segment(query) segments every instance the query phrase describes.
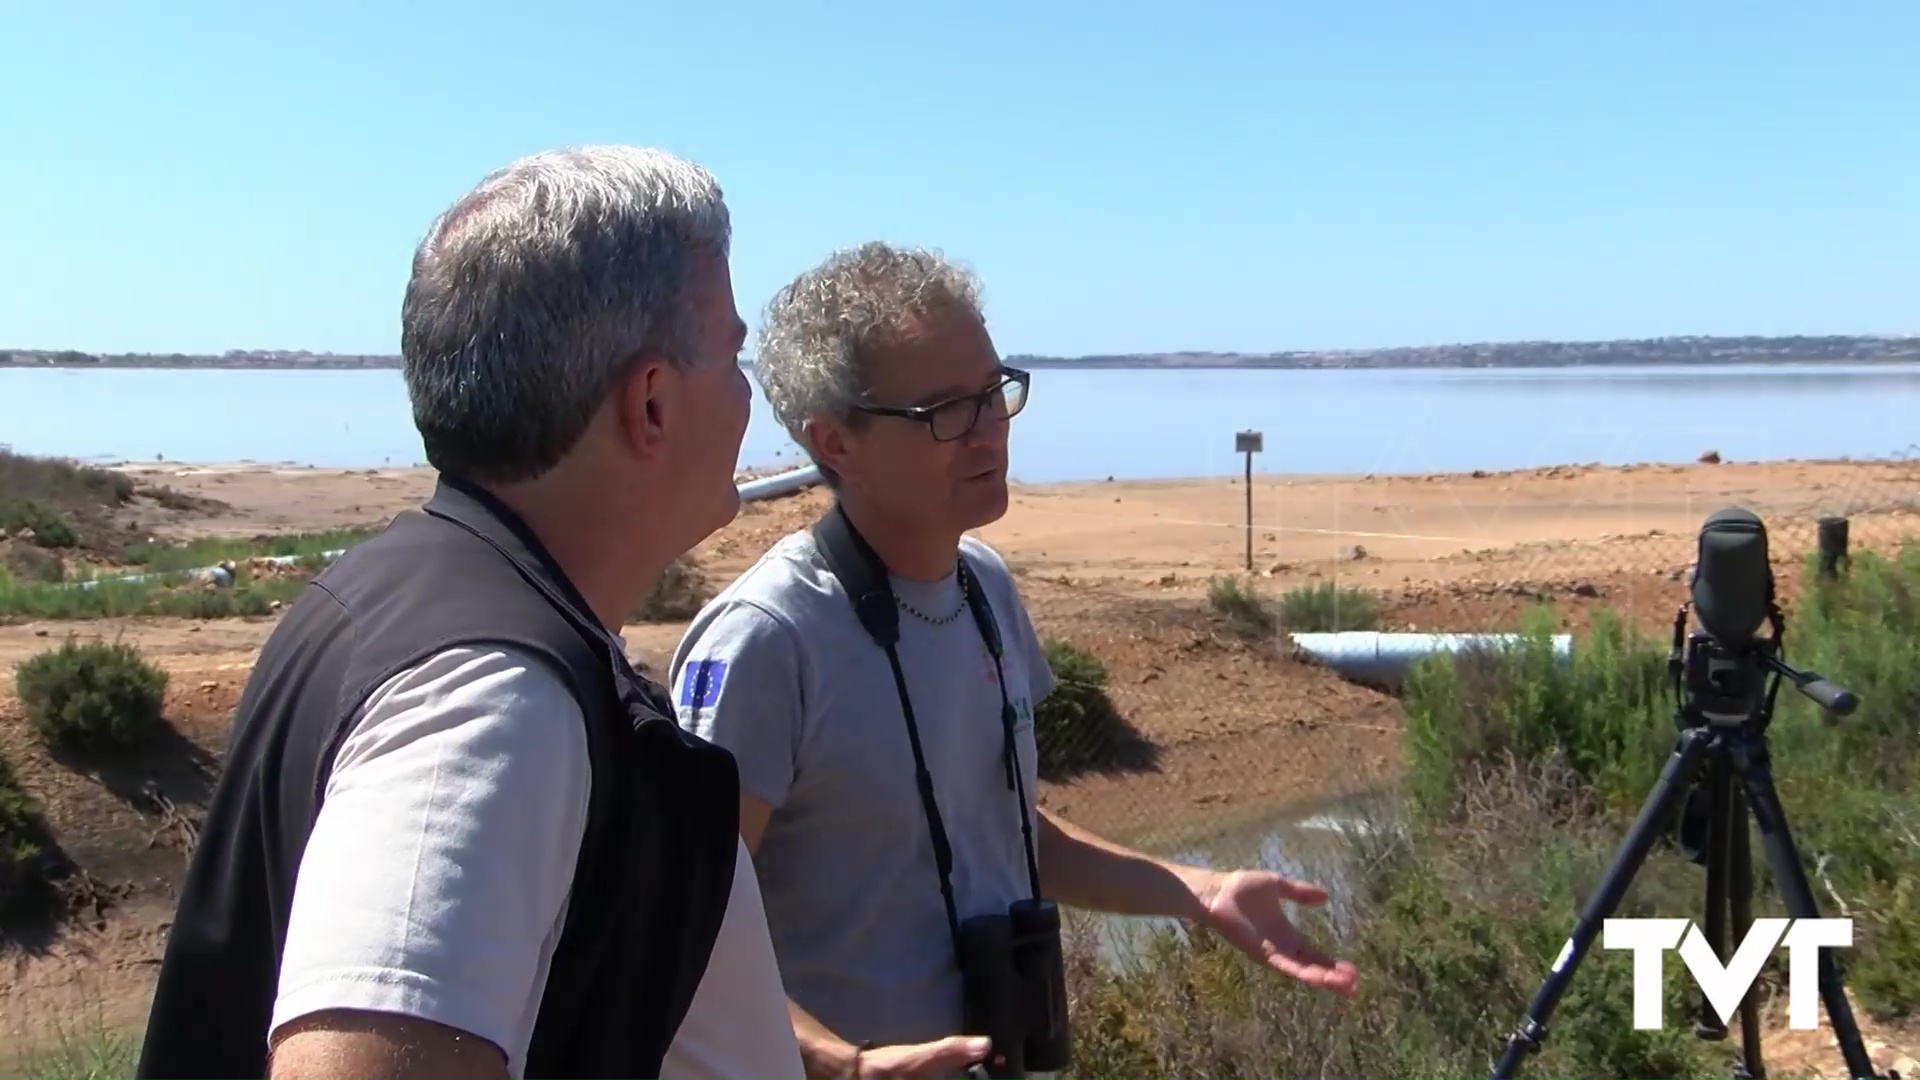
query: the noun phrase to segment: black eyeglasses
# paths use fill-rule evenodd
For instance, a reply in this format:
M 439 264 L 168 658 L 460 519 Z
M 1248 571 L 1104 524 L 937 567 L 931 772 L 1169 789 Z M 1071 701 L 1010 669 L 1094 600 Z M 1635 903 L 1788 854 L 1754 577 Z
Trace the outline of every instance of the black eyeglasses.
M 927 406 L 895 406 L 861 403 L 854 406 L 860 411 L 871 415 L 888 416 L 918 421 L 927 425 L 934 440 L 944 442 L 962 438 L 975 428 L 983 412 L 990 406 L 997 418 L 1008 419 L 1019 413 L 1027 402 L 1030 377 L 1028 371 L 1002 366 L 1001 379 L 992 386 L 979 392 L 959 396 Z

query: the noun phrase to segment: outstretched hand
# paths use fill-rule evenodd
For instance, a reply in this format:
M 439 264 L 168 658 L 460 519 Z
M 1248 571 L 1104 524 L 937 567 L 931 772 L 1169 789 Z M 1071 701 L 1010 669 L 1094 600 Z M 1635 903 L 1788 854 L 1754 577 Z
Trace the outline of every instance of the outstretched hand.
M 855 1078 L 934 1078 L 960 1075 L 970 1066 L 985 1059 L 991 1051 L 991 1041 L 983 1037 L 952 1036 L 926 1043 L 875 1047 L 861 1052 L 852 1073 Z
M 1350 998 L 1354 996 L 1358 972 L 1349 961 L 1335 961 L 1314 945 L 1290 922 L 1283 905 L 1289 902 L 1319 907 L 1329 898 L 1324 888 L 1265 871 L 1241 870 L 1222 874 L 1212 880 L 1199 897 L 1205 906 L 1207 925 L 1262 965 L 1307 984 Z

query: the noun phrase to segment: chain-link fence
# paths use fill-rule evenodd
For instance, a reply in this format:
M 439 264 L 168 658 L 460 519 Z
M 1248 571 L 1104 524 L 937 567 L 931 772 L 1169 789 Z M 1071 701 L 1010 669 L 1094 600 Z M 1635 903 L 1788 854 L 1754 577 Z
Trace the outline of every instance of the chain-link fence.
M 1815 575 L 1824 536 L 1843 572 L 1861 557 L 1888 559 L 1920 535 L 1920 465 L 1900 456 L 1883 462 L 1649 470 L 1637 487 L 1618 483 L 1593 495 L 1596 475 L 1629 476 L 1636 470 L 1538 470 L 1509 477 L 1439 478 L 1426 502 L 1461 504 L 1447 542 L 1394 551 L 1392 536 L 1414 536 L 1437 514 L 1387 509 L 1379 528 L 1353 531 L 1390 538 L 1369 548 L 1339 536 L 1322 542 L 1320 558 L 1253 558 L 1254 572 L 1246 572 L 1237 529 L 1218 522 L 1166 524 L 1157 510 L 1141 514 L 1161 535 L 1189 529 L 1190 544 L 1159 542 L 1165 553 L 1116 571 L 1074 570 L 1052 555 L 1003 544 L 1063 686 L 1042 719 L 1043 771 L 1065 799 L 1164 783 L 1168 753 L 1187 744 L 1205 745 L 1202 760 L 1323 771 L 1271 793 L 1312 803 L 1320 794 L 1309 789 L 1369 764 L 1366 756 L 1272 762 L 1238 743 L 1283 730 L 1293 735 L 1396 726 L 1381 719 L 1397 702 L 1392 681 L 1418 655 L 1459 645 L 1446 635 L 1512 634 L 1536 624 L 1572 647 L 1610 618 L 1664 647 L 1680 605 L 1687 603 L 1700 523 L 1720 507 L 1747 506 L 1762 518 L 1792 655 L 1793 615 Z M 1165 829 L 1169 807 L 1144 797 L 1133 807 L 1117 801 L 1101 824 L 1123 833 Z M 1256 477 L 1255 538 L 1279 537 L 1286 515 L 1260 504 L 1287 479 Z M 1379 501 L 1358 481 L 1295 499 Z M 1485 505 L 1479 494 L 1531 483 L 1526 504 Z M 1202 806 L 1235 800 L 1201 791 Z M 1373 631 L 1401 636 L 1385 644 L 1365 636 Z M 1541 496 L 1557 484 L 1560 502 Z

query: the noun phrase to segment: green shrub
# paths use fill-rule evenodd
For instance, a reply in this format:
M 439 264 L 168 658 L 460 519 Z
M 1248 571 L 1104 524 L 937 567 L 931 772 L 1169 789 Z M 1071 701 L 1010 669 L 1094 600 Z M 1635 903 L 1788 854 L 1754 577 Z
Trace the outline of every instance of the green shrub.
M 1130 734 L 1106 692 L 1108 672 L 1097 656 L 1065 640 L 1050 639 L 1042 645 L 1055 679 L 1055 689 L 1035 707 L 1034 723 L 1039 775 L 1050 780 L 1111 765 L 1116 751 L 1130 741 Z
M 1443 815 L 1452 804 L 1456 780 L 1510 760 L 1536 761 L 1553 755 L 1590 786 L 1626 805 L 1643 799 L 1673 745 L 1672 700 L 1667 692 L 1667 650 L 1627 627 L 1612 611 L 1597 611 L 1588 632 L 1566 658 L 1555 653 L 1553 612 L 1541 607 L 1526 613 L 1517 645 L 1495 650 L 1465 650 L 1452 657 L 1440 653 L 1413 665 L 1403 690 L 1408 716 L 1408 779 L 1415 810 Z
M 1072 978 L 1077 1057 L 1071 1076 L 1484 1076 L 1536 991 L 1671 752 L 1677 735 L 1666 670 L 1667 642 L 1643 637 L 1603 612 L 1564 658 L 1552 649 L 1552 612 L 1530 611 L 1518 646 L 1422 660 L 1402 688 L 1408 719 L 1402 831 L 1360 841 L 1343 863 L 1339 917 L 1309 912 L 1308 926 L 1362 971 L 1359 999 L 1344 1003 L 1266 973 L 1210 937 L 1158 931 L 1118 966 L 1095 954 L 1091 939 L 1076 939 Z M 1835 582 L 1812 582 L 1787 621 L 1786 658 L 1860 693 L 1860 710 L 1834 725 L 1791 687 L 1782 687 L 1770 732 L 1775 781 L 1824 913 L 1852 916 L 1856 943 L 1840 955 L 1849 989 L 1865 1014 L 1883 1020 L 1920 1014 L 1920 676 L 1920 546 L 1888 559 L 1856 552 L 1849 573 Z M 1631 1029 L 1631 955 L 1591 948 L 1555 1012 L 1551 1036 L 1523 1067 L 1527 1076 L 1722 1076 L 1739 1044 L 1696 1041 L 1689 1027 L 1700 997 L 1681 963 L 1665 964 L 1666 1028 L 1650 1033 Z M 1655 845 L 1614 914 L 1700 917 L 1706 875 L 1676 851 L 1668 832 Z M 1754 916 L 1784 911 L 1756 840 Z M 1784 994 L 1786 958 L 1780 953 L 1762 970 L 1758 992 Z
M 63 506 L 118 507 L 130 501 L 136 493 L 137 486 L 130 476 L 118 471 L 64 459 L 19 454 L 0 444 L 0 498 L 25 498 Z
M 1850 984 L 1866 1011 L 1879 1017 L 1910 1016 L 1920 1011 L 1920 822 L 1920 546 L 1905 546 L 1890 558 L 1865 549 L 1853 553 L 1849 571 L 1835 582 L 1811 579 L 1796 610 L 1788 613 L 1785 644 L 1787 661 L 1822 674 L 1860 695 L 1856 713 L 1831 723 L 1819 708 L 1789 687 L 1782 687 L 1771 735 L 1774 777 L 1791 826 L 1825 910 L 1833 914 L 1843 900 L 1855 919 L 1855 945 L 1842 956 Z M 1761 875 L 1772 905 L 1770 876 Z
M 636 610 L 633 617 L 641 622 L 668 622 L 692 619 L 715 593 L 701 568 L 691 556 L 683 555 L 672 561 L 666 568 L 658 581 Z
M 0 534 L 9 534 L 24 530 L 31 530 L 33 543 L 44 548 L 70 548 L 77 544 L 78 538 L 73 526 L 55 509 L 36 499 L 13 497 L 0 498 Z
M 225 586 L 202 585 L 185 576 L 146 581 L 94 580 L 82 588 L 80 579 L 48 584 L 14 575 L 0 575 L 0 615 L 51 620 L 82 620 L 143 615 L 172 618 L 199 619 L 267 616 L 299 597 L 310 581 L 308 571 L 255 575 L 246 564 L 235 565 L 233 584 Z
M 113 752 L 135 748 L 165 729 L 164 695 L 168 679 L 165 670 L 147 662 L 129 645 L 101 642 L 78 643 L 70 639 L 57 648 L 36 655 L 21 663 L 15 671 L 16 693 L 30 722 L 52 750 L 81 752 Z
M 1224 576 L 1215 576 L 1209 579 L 1208 604 L 1213 611 L 1226 619 L 1229 630 L 1238 636 L 1253 639 L 1269 637 L 1275 633 L 1279 624 L 1253 579 Z
M 1281 602 L 1280 622 L 1289 630 L 1300 632 L 1335 632 L 1376 630 L 1381 622 L 1381 607 L 1376 595 L 1364 589 L 1341 586 L 1331 580 L 1299 587 L 1285 594 Z
M 27 582 L 30 586 L 62 582 L 66 575 L 66 568 L 60 556 L 52 550 L 16 542 L 8 546 L 0 556 L 0 596 L 9 588 L 16 579 Z
M 142 1047 L 141 1030 L 114 1029 L 103 1015 L 76 1029 L 60 1029 L 54 1038 L 40 1048 L 15 1060 L 13 1075 L 53 1078 L 60 1080 L 105 1080 L 109 1078 L 134 1076 Z
M 0 755 L 0 927 L 29 907 L 44 884 L 42 876 L 43 853 L 40 842 L 41 826 L 39 807 L 22 785 L 11 761 Z
M 1299 914 L 1314 935 L 1361 971 L 1358 998 L 1344 1002 L 1262 969 L 1212 935 L 1150 929 L 1118 966 L 1078 955 L 1072 971 L 1076 1059 L 1068 1075 L 1083 1077 L 1304 1076 L 1483 1077 L 1571 928 L 1579 898 L 1591 889 L 1610 852 L 1609 838 L 1590 829 L 1557 833 L 1549 827 L 1517 828 L 1517 821 L 1544 811 L 1537 791 L 1517 770 L 1480 779 L 1480 795 L 1501 799 L 1516 821 L 1478 821 L 1435 831 L 1423 826 L 1387 846 L 1357 850 L 1349 863 L 1374 868 L 1352 891 L 1345 933 L 1310 912 Z M 1589 953 L 1554 1017 L 1551 1037 L 1526 1063 L 1522 1076 L 1715 1076 L 1708 1058 L 1715 1051 L 1678 1022 L 1657 1033 L 1631 1029 L 1631 956 L 1595 949 Z M 1680 1017 L 1696 998 L 1680 964 L 1668 963 L 1665 998 L 1669 1017 Z M 1651 914 L 1651 903 L 1642 889 L 1620 914 Z M 1076 934 L 1075 953 L 1092 949 Z
M 260 557 L 299 557 L 299 568 L 309 573 L 318 573 L 327 564 L 322 556 L 329 552 L 347 550 L 381 532 L 381 527 L 355 527 L 319 531 L 259 535 L 247 538 L 229 537 L 204 537 L 185 540 L 143 540 L 126 545 L 118 558 L 121 563 L 150 573 L 198 569 L 224 563 L 241 564 Z
M 378 532 L 374 529 L 356 528 L 244 538 L 204 538 L 181 541 L 138 540 L 126 544 L 113 558 L 115 566 L 69 575 L 57 557 L 17 543 L 6 553 L 11 573 L 0 574 L 0 617 L 77 620 L 139 615 L 199 619 L 267 616 L 296 599 L 327 563 L 326 553 L 348 549 Z M 206 584 L 187 572 L 223 564 L 233 571 L 230 584 Z M 279 565 L 255 562 L 261 557 L 290 557 L 296 561 Z M 141 580 L 124 580 L 137 568 Z
M 1844 958 L 1860 1003 L 1874 1016 L 1901 1016 L 1920 1006 L 1920 924 L 1915 921 L 1913 894 L 1920 867 L 1920 681 L 1920 549 L 1908 549 L 1891 561 L 1857 554 L 1850 574 L 1835 583 L 1808 582 L 1808 601 L 1787 619 L 1786 657 L 1857 692 L 1863 701 L 1856 715 L 1830 725 L 1816 705 L 1783 685 L 1770 729 L 1773 773 L 1792 831 L 1824 907 L 1834 914 L 1843 902 L 1855 917 L 1856 943 Z M 1408 680 L 1408 777 L 1413 810 L 1434 818 L 1457 813 L 1459 783 L 1506 760 L 1561 762 L 1599 802 L 1617 834 L 1623 834 L 1664 766 L 1676 739 L 1665 645 L 1625 630 L 1618 619 L 1602 613 L 1566 665 L 1552 662 L 1550 612 L 1531 612 L 1523 645 L 1507 651 L 1422 662 Z M 1755 841 L 1755 913 L 1783 913 L 1782 903 Z M 1704 889 L 1704 877 L 1690 867 L 1683 871 L 1695 889 Z

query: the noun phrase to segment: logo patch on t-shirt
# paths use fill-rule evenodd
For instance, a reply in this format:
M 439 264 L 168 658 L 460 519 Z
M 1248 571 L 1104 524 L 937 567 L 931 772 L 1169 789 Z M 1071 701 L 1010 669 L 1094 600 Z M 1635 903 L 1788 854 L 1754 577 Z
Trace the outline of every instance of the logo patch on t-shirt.
M 698 709 L 712 707 L 717 703 L 725 678 L 728 666 L 726 660 L 704 659 L 690 662 L 683 670 L 683 676 L 679 706 Z

